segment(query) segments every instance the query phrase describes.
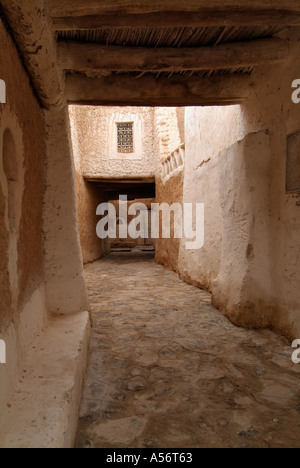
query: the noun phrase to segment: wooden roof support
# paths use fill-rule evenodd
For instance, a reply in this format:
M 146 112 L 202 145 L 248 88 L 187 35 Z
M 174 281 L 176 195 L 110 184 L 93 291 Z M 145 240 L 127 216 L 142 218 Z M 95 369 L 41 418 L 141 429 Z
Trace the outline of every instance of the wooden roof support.
M 152 48 L 103 46 L 96 44 L 73 42 L 58 42 L 58 54 L 60 66 L 65 70 L 86 71 L 110 71 L 129 72 L 133 71 L 148 72 L 172 72 L 223 69 L 238 68 L 252 66 L 270 61 L 280 61 L 288 55 L 289 48 L 287 42 L 277 39 L 264 39 L 245 42 L 219 45 L 215 47 L 187 48 L 183 49 L 169 48 Z
M 71 103 L 90 105 L 142 106 L 199 106 L 230 105 L 242 103 L 246 100 L 250 92 L 251 78 L 247 75 L 238 74 L 234 75 L 215 76 L 208 79 L 193 76 L 188 79 L 176 76 L 166 78 L 162 77 L 157 79 L 153 76 L 143 76 L 137 80 L 135 77 L 123 75 L 114 75 L 103 78 L 89 78 L 81 75 L 71 74 L 66 76 L 66 92 L 67 100 Z
M 188 28 L 213 27 L 220 27 L 224 26 L 231 27 L 235 27 L 260 26 L 264 27 L 271 26 L 300 26 L 300 13 L 290 14 L 286 12 L 268 11 L 263 12 L 253 12 L 250 16 L 244 15 L 239 12 L 233 12 L 227 15 L 223 13 L 208 14 L 188 13 L 159 13 L 140 15 L 110 15 L 102 16 L 98 15 L 82 16 L 52 17 L 52 29 L 55 31 L 72 31 L 102 29 L 118 29 L 122 30 L 129 29 L 148 29 L 157 28 L 161 29 L 190 27 Z
M 106 28 L 147 28 L 158 27 L 162 28 L 171 27 L 245 26 L 300 25 L 300 5 L 298 1 L 288 0 L 215 0 L 187 0 L 183 2 L 179 0 L 153 0 L 149 1 L 139 0 L 106 0 L 101 2 L 97 0 L 47 0 L 47 7 L 50 15 L 53 19 L 53 27 L 58 30 Z

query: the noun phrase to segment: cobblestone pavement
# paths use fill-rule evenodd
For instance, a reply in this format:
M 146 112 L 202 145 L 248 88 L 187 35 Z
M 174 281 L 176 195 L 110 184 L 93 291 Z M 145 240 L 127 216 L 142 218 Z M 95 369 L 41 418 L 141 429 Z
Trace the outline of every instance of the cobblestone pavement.
M 127 448 L 258 447 L 300 447 L 300 389 L 299 384 L 300 366 L 292 363 L 290 342 L 270 331 L 251 331 L 235 327 L 212 306 L 209 294 L 180 281 L 176 275 L 155 264 L 150 253 L 133 253 L 129 254 L 114 254 L 85 268 L 94 319 L 89 366 L 82 401 L 77 446 L 81 448 Z

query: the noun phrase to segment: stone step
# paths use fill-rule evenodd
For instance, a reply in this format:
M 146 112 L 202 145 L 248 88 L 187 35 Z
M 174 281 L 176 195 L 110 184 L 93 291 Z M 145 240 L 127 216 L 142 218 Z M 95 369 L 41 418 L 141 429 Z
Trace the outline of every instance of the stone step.
M 75 441 L 82 386 L 85 373 L 90 333 L 90 320 L 88 311 L 70 315 L 51 317 L 45 330 L 37 338 L 31 351 L 25 359 L 23 374 L 18 383 L 8 405 L 6 414 L 1 415 L 0 436 L 0 447 L 4 448 L 73 448 Z

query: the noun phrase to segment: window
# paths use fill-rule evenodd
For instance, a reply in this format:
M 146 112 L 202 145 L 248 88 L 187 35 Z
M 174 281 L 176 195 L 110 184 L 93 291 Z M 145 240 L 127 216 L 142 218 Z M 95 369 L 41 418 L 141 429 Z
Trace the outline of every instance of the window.
M 300 193 L 300 131 L 291 135 L 287 139 L 287 160 L 286 183 L 286 189 L 287 193 Z
M 142 142 L 143 128 L 143 117 L 137 113 L 132 113 L 121 110 L 119 112 L 115 111 L 112 114 L 109 119 L 108 131 L 106 140 L 107 142 L 107 154 L 109 154 L 109 159 L 113 160 L 128 161 L 141 160 L 143 157 L 143 146 Z
M 134 153 L 134 147 L 133 126 L 133 122 L 128 122 L 130 123 L 117 123 L 117 143 L 118 153 L 128 154 L 130 153 Z

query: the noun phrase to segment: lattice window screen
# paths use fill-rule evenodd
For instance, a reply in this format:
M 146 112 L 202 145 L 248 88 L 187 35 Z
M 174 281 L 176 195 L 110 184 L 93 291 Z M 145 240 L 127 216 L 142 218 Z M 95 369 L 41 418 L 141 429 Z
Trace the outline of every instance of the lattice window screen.
M 134 145 L 133 126 L 133 122 L 129 122 L 131 123 L 117 123 L 117 141 L 118 153 L 134 153 Z

